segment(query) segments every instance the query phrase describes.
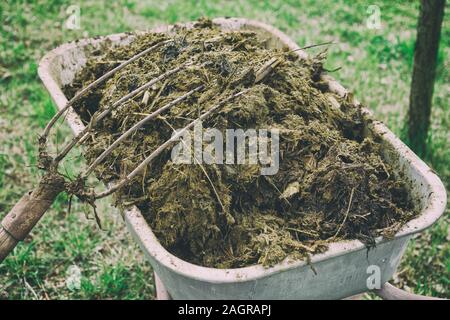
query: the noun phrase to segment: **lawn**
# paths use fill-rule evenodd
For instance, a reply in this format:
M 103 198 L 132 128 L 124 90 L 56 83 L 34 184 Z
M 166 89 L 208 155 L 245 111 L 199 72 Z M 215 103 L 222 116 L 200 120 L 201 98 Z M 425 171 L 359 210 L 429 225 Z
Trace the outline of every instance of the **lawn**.
M 329 41 L 337 42 L 329 48 L 328 69 L 342 68 L 332 74 L 349 89 L 400 137 L 405 137 L 404 123 L 408 104 L 418 6 L 418 1 L 315 1 L 309 0 L 233 1 L 177 0 L 173 1 L 103 0 L 77 2 L 80 8 L 80 29 L 67 29 L 64 25 L 69 16 L 67 9 L 73 2 L 63 0 L 11 1 L 1 1 L 0 75 L 0 217 L 4 216 L 14 204 L 37 180 L 40 173 L 36 168 L 37 137 L 55 111 L 53 103 L 37 77 L 37 67 L 40 59 L 46 52 L 62 43 L 80 38 L 149 28 L 161 24 L 188 21 L 202 17 L 233 16 L 257 19 L 276 26 L 289 35 L 301 46 Z M 88 208 L 75 201 L 69 213 L 67 196 L 62 195 L 31 234 L 0 266 L 0 299 L 151 299 L 154 295 L 153 277 L 151 268 L 126 230 L 120 214 L 105 200 L 98 204 L 104 230 L 98 228 Z M 396 285 L 417 293 L 450 298 L 450 282 L 449 213 L 448 208 L 445 216 L 431 229 L 411 242 L 397 274 L 393 280 Z M 450 190 L 450 112 L 449 108 L 450 78 L 449 66 L 450 40 L 448 5 L 442 32 L 433 104 L 432 125 L 428 143 L 429 149 L 425 158 Z M 382 29 L 370 29 L 366 26 L 368 5 L 379 5 Z M 63 123 L 58 126 L 55 147 L 71 137 L 69 128 Z M 65 171 L 76 172 L 82 161 L 76 156 L 66 162 Z

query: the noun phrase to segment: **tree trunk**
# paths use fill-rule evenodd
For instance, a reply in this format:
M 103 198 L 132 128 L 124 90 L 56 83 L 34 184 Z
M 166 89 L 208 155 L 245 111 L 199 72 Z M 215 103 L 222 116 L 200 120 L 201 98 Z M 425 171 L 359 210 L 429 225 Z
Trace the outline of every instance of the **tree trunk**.
M 431 107 L 436 68 L 437 56 L 438 52 L 440 35 L 444 12 L 445 0 L 421 0 L 420 11 L 417 30 L 417 37 L 415 49 L 413 70 L 411 88 L 408 121 L 408 137 L 411 148 L 419 155 L 425 155 L 426 147 L 426 143 L 430 121 Z

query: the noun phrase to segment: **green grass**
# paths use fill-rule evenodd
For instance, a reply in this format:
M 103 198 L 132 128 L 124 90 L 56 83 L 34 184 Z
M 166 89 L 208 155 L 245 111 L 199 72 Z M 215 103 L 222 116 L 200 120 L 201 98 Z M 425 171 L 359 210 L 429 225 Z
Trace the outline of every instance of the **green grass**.
M 51 1 L 3 1 L 0 7 L 1 24 L 0 55 L 0 217 L 4 216 L 25 191 L 31 188 L 41 173 L 35 168 L 37 136 L 54 112 L 54 106 L 38 78 L 36 70 L 40 58 L 49 50 L 62 43 L 79 38 L 148 28 L 161 24 L 192 20 L 204 16 L 238 16 L 261 20 L 280 28 L 302 46 L 332 40 L 337 43 L 329 48 L 328 69 L 343 67 L 333 75 L 349 89 L 398 135 L 403 136 L 413 58 L 418 1 L 330 1 L 294 0 L 208 1 L 204 0 L 148 1 L 127 0 L 115 1 L 78 1 L 81 8 L 81 30 L 69 30 L 64 28 L 67 7 L 74 3 L 65 0 Z M 28 237 L 0 267 L 0 299 L 94 299 L 147 299 L 153 297 L 154 291 L 151 268 L 125 229 L 120 215 L 104 200 L 98 205 L 105 230 L 98 230 L 89 211 L 82 204 L 75 202 L 69 214 L 67 206 L 68 197 L 63 195 Z M 411 242 L 394 281 L 396 285 L 421 294 L 449 297 L 450 252 L 449 216 L 448 211 L 438 224 Z M 449 71 L 450 31 L 447 12 L 442 33 L 437 77 L 433 104 L 432 123 L 426 159 L 450 189 L 450 148 Z M 377 4 L 381 8 L 382 30 L 371 30 L 366 27 L 367 6 Z M 59 124 L 53 148 L 70 138 L 70 132 L 66 124 Z M 81 272 L 80 286 L 67 286 L 68 273 L 75 265 Z M 65 165 L 66 171 L 73 176 L 83 163 L 76 154 Z

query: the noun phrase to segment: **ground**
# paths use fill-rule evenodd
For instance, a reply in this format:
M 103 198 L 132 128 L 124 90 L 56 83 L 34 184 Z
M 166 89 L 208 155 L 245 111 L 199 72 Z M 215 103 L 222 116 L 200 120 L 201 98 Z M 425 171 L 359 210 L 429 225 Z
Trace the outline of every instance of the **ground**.
M 404 127 L 408 101 L 418 7 L 418 1 L 314 1 L 310 0 L 232 1 L 179 0 L 173 1 L 102 0 L 77 2 L 80 9 L 80 29 L 72 30 L 64 26 L 70 14 L 71 1 L 38 1 L 3 1 L 0 5 L 1 26 L 0 55 L 0 217 L 4 216 L 25 191 L 29 190 L 37 180 L 40 173 L 36 168 L 36 144 L 38 135 L 55 111 L 53 103 L 37 76 L 38 62 L 45 53 L 59 44 L 79 38 L 149 28 L 161 24 L 193 20 L 202 17 L 233 16 L 257 19 L 276 26 L 293 38 L 301 46 L 330 41 L 337 43 L 330 47 L 328 69 L 342 68 L 332 74 L 350 90 L 400 137 L 405 137 Z M 95 299 L 148 299 L 154 297 L 154 287 L 151 267 L 126 230 L 120 214 L 112 208 L 107 200 L 98 204 L 104 230 L 97 227 L 88 208 L 74 201 L 70 213 L 67 206 L 68 198 L 62 195 L 27 239 L 0 266 L 0 299 L 70 299 L 74 298 Z M 428 231 L 411 241 L 393 282 L 398 286 L 416 293 L 450 298 L 450 255 L 449 210 L 442 219 Z M 450 189 L 450 145 L 449 78 L 450 26 L 447 12 L 442 32 L 433 104 L 432 123 L 425 159 Z M 381 29 L 369 29 L 366 22 L 370 15 L 369 5 L 378 5 L 381 15 Z M 70 130 L 62 123 L 58 128 L 57 145 L 70 138 Z M 78 156 L 65 163 L 67 172 L 76 172 L 82 164 Z M 81 275 L 79 284 L 75 279 L 77 272 Z

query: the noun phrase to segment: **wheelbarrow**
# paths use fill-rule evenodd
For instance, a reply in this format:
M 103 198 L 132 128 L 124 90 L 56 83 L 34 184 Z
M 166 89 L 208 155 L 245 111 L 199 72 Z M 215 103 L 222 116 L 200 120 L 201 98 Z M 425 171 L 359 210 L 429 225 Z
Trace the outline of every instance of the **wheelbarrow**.
M 221 269 L 202 267 L 182 260 L 167 251 L 159 242 L 137 207 L 132 208 L 124 212 L 124 219 L 129 230 L 145 254 L 154 269 L 158 298 L 189 299 L 340 299 L 353 296 L 375 288 L 383 298 L 417 298 L 417 296 L 406 294 L 385 283 L 393 277 L 409 240 L 416 234 L 431 226 L 444 213 L 446 202 L 446 193 L 443 184 L 433 171 L 404 144 L 382 122 L 374 121 L 371 112 L 364 108 L 364 115 L 366 119 L 366 134 L 381 136 L 384 158 L 388 162 L 408 179 L 411 193 L 420 212 L 416 218 L 403 226 L 392 239 L 376 238 L 376 247 L 369 249 L 359 241 L 343 241 L 330 244 L 326 252 L 312 256 L 309 263 L 302 261 L 283 261 L 268 269 L 260 265 L 231 269 Z M 63 109 L 68 100 L 61 88 L 72 82 L 77 72 L 82 69 L 92 52 L 107 41 L 116 46 L 128 44 L 136 36 L 124 33 L 91 39 L 87 39 L 65 44 L 49 52 L 41 61 L 39 67 L 39 76 L 59 109 Z M 261 22 L 235 18 L 217 18 L 212 22 L 223 30 L 252 30 L 272 48 L 287 47 L 295 52 L 302 58 L 308 56 L 293 41 L 280 31 Z M 65 118 L 75 135 L 84 129 L 81 118 L 71 109 Z M 330 90 L 342 96 L 346 95 L 347 91 L 331 77 L 325 75 L 323 80 L 328 82 Z M 173 26 L 165 26 L 150 30 L 155 32 L 173 33 Z M 371 287 L 370 282 L 374 277 L 379 286 Z M 186 28 L 192 27 L 193 23 L 185 23 Z M 355 98 L 354 104 L 360 104 Z

